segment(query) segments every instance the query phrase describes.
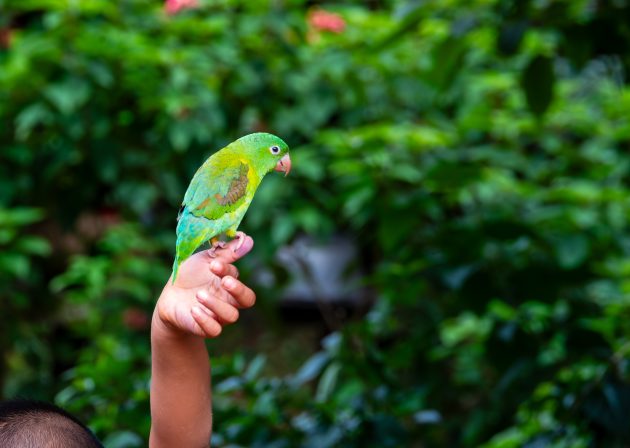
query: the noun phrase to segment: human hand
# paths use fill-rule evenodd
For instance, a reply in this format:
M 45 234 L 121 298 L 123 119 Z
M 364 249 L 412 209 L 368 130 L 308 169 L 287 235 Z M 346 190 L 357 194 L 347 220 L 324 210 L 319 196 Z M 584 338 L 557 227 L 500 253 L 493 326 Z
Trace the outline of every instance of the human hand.
M 238 240 L 232 240 L 224 248 L 216 250 L 216 257 L 209 256 L 207 251 L 198 252 L 186 260 L 180 267 L 176 281 L 168 280 L 156 305 L 154 316 L 154 328 L 177 333 L 212 338 L 216 337 L 221 333 L 223 326 L 237 321 L 240 308 L 250 308 L 255 302 L 255 294 L 251 289 L 238 280 L 238 270 L 232 263 L 247 254 L 253 248 L 253 239 L 246 235 L 241 247 L 235 252 Z

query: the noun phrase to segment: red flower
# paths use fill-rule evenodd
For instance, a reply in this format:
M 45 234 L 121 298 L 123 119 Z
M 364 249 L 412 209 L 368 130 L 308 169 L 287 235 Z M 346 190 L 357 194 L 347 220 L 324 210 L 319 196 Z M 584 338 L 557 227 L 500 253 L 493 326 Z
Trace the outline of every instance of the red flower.
M 166 0 L 164 6 L 165 12 L 169 15 L 173 15 L 183 10 L 188 9 L 195 9 L 198 5 L 198 0 Z
M 142 331 L 148 329 L 150 326 L 150 319 L 148 314 L 142 310 L 135 307 L 131 307 L 124 310 L 122 317 L 123 324 L 128 328 L 132 330 Z
M 346 24 L 344 20 L 340 15 L 321 9 L 314 9 L 309 12 L 308 19 L 308 23 L 314 30 L 321 31 L 326 31 L 339 34 L 344 31 Z
M 9 28 L 0 28 L 0 48 L 4 48 L 7 49 L 10 47 L 12 34 L 12 30 Z

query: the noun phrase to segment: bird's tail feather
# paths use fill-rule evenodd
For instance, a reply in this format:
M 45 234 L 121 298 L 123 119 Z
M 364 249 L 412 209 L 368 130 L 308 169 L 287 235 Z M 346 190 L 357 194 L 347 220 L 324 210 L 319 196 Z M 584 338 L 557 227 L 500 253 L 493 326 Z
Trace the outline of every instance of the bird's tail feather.
M 174 285 L 181 263 L 183 262 L 194 253 L 197 248 L 210 238 L 211 229 L 208 228 L 208 219 L 195 216 L 189 212 L 185 207 L 180 213 L 178 220 L 177 231 L 176 254 L 173 266 L 172 282 Z
M 174 284 L 178 273 L 179 267 L 179 266 L 181 263 L 176 256 L 173 264 L 172 273 L 172 284 Z

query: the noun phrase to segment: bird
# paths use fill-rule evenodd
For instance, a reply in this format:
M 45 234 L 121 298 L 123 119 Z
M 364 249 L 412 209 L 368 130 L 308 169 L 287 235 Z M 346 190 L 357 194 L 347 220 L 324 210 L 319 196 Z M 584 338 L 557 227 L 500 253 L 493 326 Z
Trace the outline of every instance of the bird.
M 243 136 L 210 156 L 195 173 L 186 191 L 177 219 L 176 236 L 176 250 L 172 278 L 174 283 L 181 263 L 193 254 L 200 245 L 207 241 L 212 245 L 207 254 L 214 258 L 217 248 L 224 247 L 226 243 L 220 240 L 219 236 L 224 233 L 227 237 L 239 239 L 235 251 L 244 243 L 245 235 L 238 228 L 264 176 L 273 170 L 283 172 L 286 178 L 291 169 L 291 160 L 289 154 L 289 147 L 285 141 L 272 134 L 259 132 Z

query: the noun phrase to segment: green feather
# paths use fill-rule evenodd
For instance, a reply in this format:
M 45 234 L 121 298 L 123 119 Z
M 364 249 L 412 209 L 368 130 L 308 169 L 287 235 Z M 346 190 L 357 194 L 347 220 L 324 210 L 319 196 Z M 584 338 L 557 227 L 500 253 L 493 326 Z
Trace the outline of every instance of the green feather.
M 288 154 L 289 148 L 283 140 L 271 134 L 263 133 L 256 133 L 242 137 L 209 157 L 195 174 L 186 192 L 178 218 L 176 252 L 173 268 L 173 282 L 175 281 L 179 267 L 183 261 L 192 255 L 199 246 L 223 233 L 233 236 L 245 214 L 263 177 L 274 168 L 280 159 Z

